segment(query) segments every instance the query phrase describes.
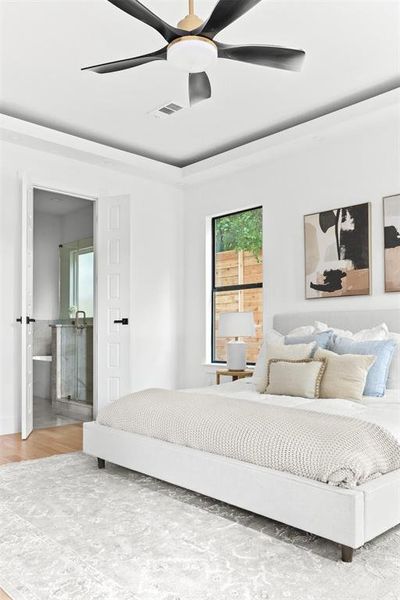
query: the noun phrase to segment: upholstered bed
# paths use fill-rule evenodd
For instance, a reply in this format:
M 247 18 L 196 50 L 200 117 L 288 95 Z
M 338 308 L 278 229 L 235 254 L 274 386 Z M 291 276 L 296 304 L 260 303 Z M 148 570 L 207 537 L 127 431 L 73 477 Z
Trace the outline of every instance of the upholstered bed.
M 138 394 L 135 400 L 142 408 L 129 414 L 132 403 L 116 410 L 106 409 L 98 422 L 84 424 L 84 451 L 98 458 L 100 468 L 108 461 L 135 470 L 218 499 L 337 542 L 342 546 L 342 559 L 350 562 L 354 549 L 400 523 L 400 470 L 398 466 L 400 435 L 400 390 L 388 390 L 384 398 L 366 399 L 360 404 L 341 399 L 321 400 L 279 396 L 279 404 L 285 408 L 275 412 L 276 397 L 257 393 L 252 380 L 248 379 L 229 384 L 176 393 L 155 391 Z M 313 430 L 340 426 L 340 420 L 368 434 L 372 431 L 388 439 L 380 439 L 378 464 L 390 454 L 391 459 L 382 474 L 366 461 L 356 468 L 366 476 L 346 486 L 346 479 L 336 482 L 320 476 L 317 471 L 279 466 L 282 457 L 271 452 L 270 462 L 252 461 L 251 454 L 226 452 L 222 449 L 233 445 L 228 437 L 219 450 L 218 437 L 231 432 L 224 424 L 224 411 L 230 400 L 240 412 L 243 405 L 247 411 L 247 420 L 242 429 L 244 433 L 252 432 L 251 425 L 268 413 L 268 419 L 275 418 L 274 427 L 278 427 L 278 438 L 289 434 L 285 427 L 291 416 L 301 423 L 300 432 L 306 425 Z M 400 310 L 378 310 L 374 311 L 275 315 L 274 328 L 284 334 L 295 327 L 329 318 L 330 325 L 340 328 L 364 329 L 386 322 L 391 331 L 400 333 Z M 218 408 L 209 421 L 214 425 L 219 424 L 211 446 L 205 445 L 208 436 L 199 436 L 195 430 L 197 421 L 205 427 L 207 399 L 209 408 Z M 186 421 L 181 421 L 184 427 L 173 432 L 175 422 L 168 413 L 177 406 L 186 411 Z M 266 432 L 256 428 L 258 438 L 263 439 L 265 449 L 275 430 Z M 306 430 L 301 448 L 311 457 L 313 444 L 306 448 L 309 435 Z M 164 413 L 159 423 L 154 420 L 161 407 Z M 194 430 L 196 443 L 190 442 L 190 425 Z M 196 398 L 203 409 L 196 414 Z M 248 438 L 243 444 L 244 452 L 249 450 Z M 232 428 L 232 435 L 240 435 L 240 429 Z M 352 443 L 350 427 L 346 444 Z M 154 400 L 156 408 L 152 413 L 149 408 Z M 297 449 L 292 443 L 289 454 Z M 321 455 L 320 464 L 324 464 L 325 457 Z M 323 444 L 318 452 L 325 452 Z M 354 455 L 361 453 L 354 447 Z M 130 428 L 129 419 L 135 425 Z

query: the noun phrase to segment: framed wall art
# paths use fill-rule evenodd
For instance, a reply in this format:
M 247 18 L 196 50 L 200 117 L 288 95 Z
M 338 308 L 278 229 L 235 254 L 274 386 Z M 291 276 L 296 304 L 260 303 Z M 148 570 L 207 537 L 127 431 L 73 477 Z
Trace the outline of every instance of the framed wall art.
M 400 292 L 400 194 L 386 197 L 383 200 L 384 239 L 385 287 L 385 292 Z
M 304 217 L 305 245 L 305 277 L 306 299 L 360 295 L 368 295 L 370 291 L 370 203 L 365 203 L 311 214 Z

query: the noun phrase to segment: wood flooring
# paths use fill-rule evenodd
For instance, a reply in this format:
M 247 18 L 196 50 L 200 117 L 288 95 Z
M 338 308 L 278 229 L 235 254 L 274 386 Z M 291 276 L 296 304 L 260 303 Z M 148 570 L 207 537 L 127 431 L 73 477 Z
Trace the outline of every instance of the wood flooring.
M 82 423 L 34 430 L 27 440 L 22 441 L 19 434 L 13 434 L 0 436 L 0 465 L 13 462 L 18 462 L 24 460 L 42 458 L 54 455 L 82 450 Z
M 26 441 L 21 440 L 20 434 L 13 434 L 0 436 L 0 465 L 32 459 L 42 458 L 54 455 L 82 450 L 82 423 L 34 430 Z M 0 600 L 13 600 L 4 591 L 0 589 Z

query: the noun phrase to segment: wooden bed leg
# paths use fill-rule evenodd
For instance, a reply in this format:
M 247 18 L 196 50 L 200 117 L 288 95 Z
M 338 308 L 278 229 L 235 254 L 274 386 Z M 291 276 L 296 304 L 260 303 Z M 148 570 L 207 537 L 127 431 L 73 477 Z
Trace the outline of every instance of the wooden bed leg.
M 105 459 L 99 458 L 97 458 L 98 466 L 99 469 L 104 469 L 105 467 Z
M 353 559 L 353 548 L 343 545 L 341 545 L 341 560 L 344 562 L 351 563 Z

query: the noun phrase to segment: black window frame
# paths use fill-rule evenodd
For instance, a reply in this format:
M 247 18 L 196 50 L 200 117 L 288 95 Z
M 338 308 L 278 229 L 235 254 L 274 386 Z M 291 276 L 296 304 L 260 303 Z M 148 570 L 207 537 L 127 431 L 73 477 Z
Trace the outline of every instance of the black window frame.
M 216 272 L 216 267 L 215 260 L 216 256 L 215 239 L 215 225 L 217 220 L 223 218 L 260 209 L 263 210 L 263 205 L 222 214 L 212 217 L 211 223 L 212 241 L 212 269 L 211 304 L 211 364 L 225 364 L 226 361 L 216 359 L 215 354 L 216 331 L 215 330 L 215 294 L 218 292 L 236 291 L 250 289 L 263 288 L 263 281 L 259 283 L 233 285 L 227 286 L 216 286 L 215 278 Z M 247 365 L 255 365 L 255 362 L 248 362 Z

